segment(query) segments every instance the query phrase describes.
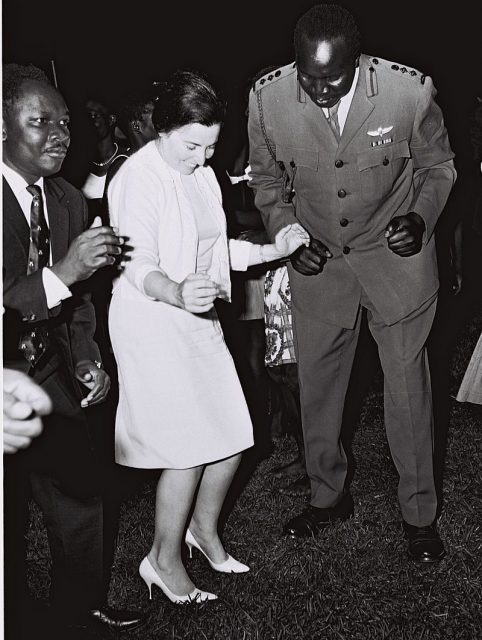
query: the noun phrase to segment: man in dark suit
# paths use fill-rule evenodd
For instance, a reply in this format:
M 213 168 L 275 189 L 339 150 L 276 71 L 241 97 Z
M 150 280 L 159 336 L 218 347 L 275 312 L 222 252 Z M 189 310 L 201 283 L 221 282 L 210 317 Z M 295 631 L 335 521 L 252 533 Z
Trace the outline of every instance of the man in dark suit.
M 93 339 L 95 324 L 88 293 L 81 284 L 98 269 L 113 263 L 122 250 L 122 241 L 110 227 L 94 226 L 86 231 L 87 207 L 82 194 L 60 177 L 53 177 L 60 169 L 70 142 L 68 110 L 62 97 L 37 67 L 8 64 L 3 69 L 3 296 L 4 366 L 27 373 L 51 397 L 53 412 L 44 418 L 44 430 L 26 450 L 5 457 L 5 574 L 6 638 L 12 640 L 32 636 L 32 628 L 41 635 L 38 620 L 26 611 L 25 548 L 24 536 L 30 491 L 42 511 L 47 530 L 52 560 L 50 599 L 51 611 L 49 637 L 89 637 L 91 624 L 98 623 L 118 629 L 131 628 L 139 623 L 139 615 L 115 611 L 106 607 L 108 580 L 104 574 L 103 509 L 95 460 L 83 408 L 104 401 L 111 383 L 102 366 L 98 348 Z
M 290 222 L 299 221 L 312 235 L 311 244 L 295 253 L 289 266 L 307 468 L 311 483 L 311 507 L 287 523 L 284 531 L 291 536 L 313 535 L 332 521 L 346 519 L 353 514 L 353 501 L 346 487 L 347 459 L 340 440 L 343 409 L 360 328 L 361 310 L 366 309 L 370 330 L 377 343 L 385 378 L 385 423 L 389 445 L 399 476 L 398 494 L 410 558 L 428 563 L 441 559 L 445 552 L 435 524 L 437 501 L 433 477 L 432 402 L 426 343 L 436 308 L 438 281 L 433 230 L 455 180 L 453 157 L 431 79 L 412 68 L 361 54 L 359 32 L 351 14 L 339 5 L 316 5 L 300 18 L 295 29 L 296 62 L 273 71 L 258 80 L 250 96 L 249 136 L 252 185 L 256 191 L 256 202 L 271 236 Z

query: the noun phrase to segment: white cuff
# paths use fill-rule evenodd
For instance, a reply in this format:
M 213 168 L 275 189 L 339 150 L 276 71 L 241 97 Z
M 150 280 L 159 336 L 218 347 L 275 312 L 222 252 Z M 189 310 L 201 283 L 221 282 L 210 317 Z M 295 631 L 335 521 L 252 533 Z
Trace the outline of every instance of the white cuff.
M 258 246 L 246 241 L 233 239 L 229 239 L 229 243 L 230 265 L 232 270 L 237 271 L 246 271 L 249 265 L 249 257 L 253 246 Z
M 72 295 L 68 287 L 48 268 L 42 268 L 42 279 L 47 301 L 47 306 L 50 310 L 60 304 L 63 300 L 68 298 Z

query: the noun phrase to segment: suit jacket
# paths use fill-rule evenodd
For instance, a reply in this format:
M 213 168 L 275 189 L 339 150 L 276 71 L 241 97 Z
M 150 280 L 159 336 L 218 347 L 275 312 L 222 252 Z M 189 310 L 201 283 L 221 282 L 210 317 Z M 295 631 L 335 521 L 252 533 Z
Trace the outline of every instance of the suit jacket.
M 84 415 L 80 407 L 81 392 L 74 379 L 74 366 L 79 361 L 100 359 L 99 350 L 93 339 L 95 324 L 94 312 L 87 293 L 79 285 L 71 287 L 73 295 L 53 309 L 48 309 L 40 270 L 27 276 L 29 244 L 29 226 L 14 194 L 4 178 L 3 185 L 3 297 L 4 366 L 26 371 L 30 367 L 19 351 L 20 336 L 33 327 L 45 327 L 48 331 L 51 347 L 35 367 L 29 373 L 36 382 L 48 389 L 53 403 L 53 414 L 44 419 L 44 432 L 24 453 L 34 458 L 36 466 L 44 470 L 61 468 L 64 475 L 72 475 L 77 464 L 77 471 L 91 456 L 90 444 Z M 84 231 L 87 221 L 87 207 L 83 194 L 61 178 L 45 178 L 44 187 L 48 211 L 51 244 L 54 263 L 65 255 L 71 242 Z M 54 376 L 59 383 L 51 384 Z
M 100 358 L 98 348 L 93 339 L 95 320 L 93 309 L 88 294 L 82 293 L 81 286 L 73 287 L 73 296 L 54 309 L 48 309 L 40 271 L 26 276 L 29 247 L 29 226 L 15 196 L 4 178 L 3 183 L 3 255 L 4 357 L 5 365 L 24 369 L 23 358 L 18 348 L 20 336 L 32 327 L 47 327 L 53 348 L 46 356 L 47 362 L 40 362 L 32 377 L 40 384 L 57 365 L 59 357 L 66 366 L 73 377 L 75 363 L 84 359 L 95 360 Z M 71 242 L 84 231 L 87 223 L 87 209 L 85 200 L 80 192 L 61 178 L 45 178 L 45 193 L 48 212 L 53 262 L 55 263 L 65 255 Z
M 321 109 L 313 103 L 298 83 L 295 63 L 270 73 L 257 81 L 250 95 L 249 123 L 251 183 L 256 192 L 256 205 L 260 210 L 271 238 L 282 227 L 297 220 L 316 238 L 322 241 L 333 253 L 320 275 L 304 276 L 290 268 L 293 306 L 309 317 L 346 328 L 354 327 L 362 287 L 387 324 L 392 324 L 412 313 L 437 292 L 438 280 L 433 230 L 456 178 L 449 142 L 441 111 L 434 100 L 436 93 L 430 78 L 415 70 L 377 58 L 361 55 L 358 82 L 340 141 L 336 139 Z M 421 253 L 403 259 L 391 251 L 384 236 L 387 224 L 394 216 L 417 212 L 424 220 L 426 226 Z M 282 161 L 294 178 L 295 197 L 291 204 L 281 202 L 281 171 L 269 152 L 262 129 L 258 104 L 261 99 L 265 131 L 278 161 Z

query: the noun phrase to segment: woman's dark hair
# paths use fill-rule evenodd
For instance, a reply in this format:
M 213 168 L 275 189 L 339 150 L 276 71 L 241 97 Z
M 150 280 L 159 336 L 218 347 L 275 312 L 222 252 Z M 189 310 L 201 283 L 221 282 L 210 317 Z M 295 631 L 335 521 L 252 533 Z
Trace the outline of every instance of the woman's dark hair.
M 294 33 L 294 44 L 296 55 L 297 56 L 306 40 L 311 41 L 321 39 L 328 39 L 343 38 L 350 48 L 353 59 L 357 58 L 360 53 L 360 34 L 353 15 L 343 7 L 336 4 L 320 4 L 314 6 L 301 16 L 296 25 Z
M 207 126 L 223 123 L 226 109 L 225 103 L 207 79 L 198 72 L 187 70 L 178 70 L 163 82 L 162 82 L 158 92 L 159 98 L 156 103 L 152 118 L 153 123 L 158 133 L 166 133 L 189 124 L 197 123 Z

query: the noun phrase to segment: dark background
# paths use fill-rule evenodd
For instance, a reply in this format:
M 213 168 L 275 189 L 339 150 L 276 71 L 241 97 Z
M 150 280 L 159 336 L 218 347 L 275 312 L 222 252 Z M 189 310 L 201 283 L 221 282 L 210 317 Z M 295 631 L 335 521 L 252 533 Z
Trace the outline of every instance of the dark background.
M 88 144 L 82 129 L 83 105 L 88 95 L 106 96 L 114 101 L 129 89 L 149 83 L 175 68 L 185 66 L 197 68 L 209 74 L 215 84 L 225 92 L 232 105 L 242 101 L 244 88 L 252 74 L 271 64 L 284 64 L 293 59 L 292 32 L 298 17 L 315 3 L 306 0 L 288 1 L 182 1 L 104 0 L 80 2 L 37 0 L 6 0 L 3 4 L 3 62 L 32 62 L 51 74 L 50 59 L 54 60 L 59 87 L 67 101 L 73 117 L 72 147 L 65 168 L 72 170 L 72 162 Z M 480 31 L 473 2 L 442 3 L 438 2 L 363 1 L 343 0 L 342 4 L 355 15 L 360 27 L 364 52 L 415 67 L 433 77 L 460 170 L 469 165 L 471 159 L 468 126 L 476 95 L 481 95 L 482 77 L 480 70 L 482 55 Z M 228 126 L 224 136 L 237 136 Z

